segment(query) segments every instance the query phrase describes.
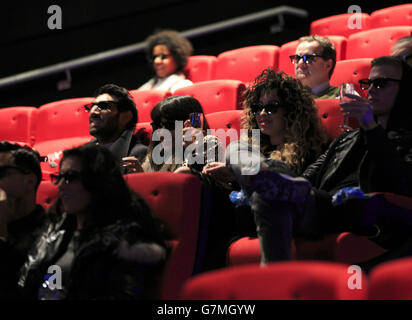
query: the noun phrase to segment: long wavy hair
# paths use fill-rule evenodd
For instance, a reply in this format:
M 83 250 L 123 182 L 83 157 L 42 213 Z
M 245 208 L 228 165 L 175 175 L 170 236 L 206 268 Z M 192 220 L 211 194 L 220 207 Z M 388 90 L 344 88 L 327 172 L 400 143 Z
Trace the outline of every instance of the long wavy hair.
M 321 153 L 325 144 L 329 139 L 318 115 L 318 111 L 311 94 L 310 88 L 304 86 L 297 80 L 289 76 L 282 72 L 278 73 L 269 68 L 263 71 L 245 91 L 244 108 L 244 115 L 242 119 L 242 126 L 250 132 L 253 129 L 259 129 L 256 119 L 251 110 L 251 106 L 259 103 L 261 96 L 267 92 L 277 89 L 277 94 L 281 103 L 281 107 L 284 111 L 285 127 L 285 141 L 270 153 L 269 157 L 275 159 L 283 161 L 298 173 L 302 172 L 309 163 L 308 162 L 316 159 Z M 260 151 L 266 154 L 271 145 L 269 136 L 261 133 L 260 140 Z
M 183 122 L 189 119 L 191 113 L 199 113 L 203 114 L 203 131 L 207 130 L 209 127 L 201 105 L 196 99 L 190 96 L 171 96 L 159 102 L 151 111 L 151 118 L 153 122 L 157 124 L 160 123 L 162 118 L 166 119 L 168 122 L 181 121 Z M 142 165 L 145 172 L 152 171 L 173 171 L 182 165 L 176 162 L 175 154 L 173 154 L 172 164 L 156 164 L 153 160 L 153 149 L 161 142 L 152 140 L 149 145 L 146 157 Z

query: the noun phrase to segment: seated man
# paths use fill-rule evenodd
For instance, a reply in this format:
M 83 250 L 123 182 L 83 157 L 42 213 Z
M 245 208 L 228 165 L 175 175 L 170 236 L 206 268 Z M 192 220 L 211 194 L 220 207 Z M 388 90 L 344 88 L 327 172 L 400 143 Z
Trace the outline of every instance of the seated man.
M 353 101 L 341 105 L 343 114 L 359 119 L 360 128 L 339 136 L 316 162 L 307 168 L 301 177 L 295 178 L 269 170 L 261 170 L 258 174 L 247 179 L 239 176 L 239 166 L 229 164 L 242 186 L 247 191 L 255 217 L 262 254 L 262 263 L 288 259 L 290 255 L 292 234 L 297 237 L 310 238 L 347 231 L 366 236 L 388 250 L 384 255 L 361 265 L 367 270 L 383 261 L 412 254 L 411 236 L 412 224 L 412 213 L 406 209 L 392 205 L 381 197 L 368 194 L 375 192 L 389 192 L 412 197 L 412 123 L 409 109 L 409 92 L 412 74 L 411 70 L 401 59 L 394 57 L 380 57 L 372 60 L 369 78 L 360 81 L 361 85 L 368 89 L 367 100 L 353 95 Z M 344 201 L 342 205 L 334 200 L 339 190 L 347 187 L 360 188 L 358 194 L 366 193 L 364 197 Z M 285 247 L 280 249 L 279 234 L 290 240 L 281 242 Z
M 412 67 L 412 36 L 408 36 L 400 39 L 395 43 L 391 50 L 391 55 L 394 56 L 402 57 L 407 64 Z
M 36 205 L 36 195 L 37 189 L 41 180 L 40 158 L 37 152 L 3 140 L 0 144 L 0 254 L 2 262 L 0 265 L 0 297 L 13 297 L 18 271 L 23 264 L 28 254 L 29 249 L 35 237 L 39 233 L 44 222 L 45 213 L 43 209 L 40 205 Z
M 134 102 L 126 89 L 113 84 L 106 84 L 97 90 L 94 102 L 85 106 L 86 111 L 90 113 L 89 120 L 89 130 L 91 135 L 96 138 L 88 143 L 105 145 L 115 156 L 121 160 L 129 157 L 136 158 L 143 161 L 147 151 L 147 146 L 134 134 L 135 126 L 138 120 L 138 113 Z
M 296 50 L 296 54 L 290 57 L 295 69 L 295 77 L 305 85 L 311 87 L 314 99 L 331 99 L 336 98 L 339 94 L 339 88 L 329 84 L 329 80 L 333 73 L 336 63 L 336 51 L 332 43 L 327 39 L 317 35 L 307 36 L 299 38 L 299 44 Z

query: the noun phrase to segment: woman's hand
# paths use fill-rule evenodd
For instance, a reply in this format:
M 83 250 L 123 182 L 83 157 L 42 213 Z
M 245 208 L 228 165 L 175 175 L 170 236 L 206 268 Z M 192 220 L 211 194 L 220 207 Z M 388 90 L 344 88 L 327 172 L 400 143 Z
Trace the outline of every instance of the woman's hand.
M 352 100 L 345 101 L 340 103 L 341 111 L 345 117 L 352 117 L 358 119 L 360 126 L 365 130 L 370 130 L 376 127 L 377 124 L 374 118 L 372 107 L 369 101 L 359 96 L 355 95 L 348 95 L 347 96 Z
M 220 162 L 213 162 L 204 166 L 202 173 L 209 176 L 227 188 L 231 188 L 231 184 L 230 184 L 234 179 L 234 177 L 231 171 L 227 168 L 225 164 Z
M 139 160 L 135 157 L 131 156 L 132 157 L 126 157 L 122 158 L 123 162 L 123 167 L 127 168 L 131 173 L 141 172 L 145 172 L 144 171 Z
M 191 171 L 189 167 L 183 166 L 181 167 L 180 167 L 173 172 L 176 173 L 180 173 L 191 174 Z
M 184 123 L 183 130 L 183 147 L 185 148 L 194 142 L 198 140 L 200 144 L 203 140 L 203 131 L 199 128 L 195 128 L 191 126 L 191 124 L 190 120 L 186 120 Z M 189 137 L 191 136 L 191 139 L 187 142 L 185 138 L 186 136 Z

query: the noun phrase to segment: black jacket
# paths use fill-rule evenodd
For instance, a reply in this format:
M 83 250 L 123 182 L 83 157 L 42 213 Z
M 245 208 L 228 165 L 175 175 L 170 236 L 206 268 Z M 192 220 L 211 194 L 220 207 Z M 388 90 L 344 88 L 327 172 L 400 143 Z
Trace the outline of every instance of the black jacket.
M 157 279 L 166 257 L 166 252 L 164 247 L 155 243 L 148 239 L 138 222 L 127 220 L 120 220 L 113 224 L 103 228 L 88 232 L 88 236 L 81 241 L 79 247 L 75 250 L 68 279 L 63 279 L 65 284 L 63 297 L 67 299 L 133 299 L 152 298 L 156 293 L 150 290 L 157 287 Z M 67 249 L 69 243 L 73 236 L 75 228 L 75 221 L 72 216 L 68 216 L 64 214 L 57 219 L 53 218 L 44 228 L 42 233 L 35 243 L 34 249 L 29 253 L 29 258 L 21 269 L 18 283 L 22 297 L 26 299 L 36 299 L 40 288 L 44 282 L 49 266 L 54 265 Z M 64 273 L 62 277 L 68 277 Z
M 367 131 L 358 129 L 338 137 L 324 154 L 318 158 L 318 160 L 306 169 L 302 176 L 310 181 L 315 188 L 327 191 L 335 190 L 345 176 L 354 170 L 358 169 L 359 185 L 364 192 L 391 192 L 412 197 L 412 132 L 402 131 L 391 131 L 386 133 L 381 126 L 377 126 L 375 129 Z M 361 159 L 361 163 L 354 163 L 350 160 L 357 157 Z M 363 153 L 354 157 L 354 152 Z

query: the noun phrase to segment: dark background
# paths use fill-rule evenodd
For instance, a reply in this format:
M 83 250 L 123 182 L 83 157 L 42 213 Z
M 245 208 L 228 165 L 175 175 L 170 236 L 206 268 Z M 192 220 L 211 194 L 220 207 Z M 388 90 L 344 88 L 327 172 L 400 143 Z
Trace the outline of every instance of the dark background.
M 250 45 L 269 44 L 280 45 L 308 34 L 311 21 L 331 15 L 346 13 L 350 5 L 355 4 L 361 7 L 362 11 L 369 14 L 375 10 L 407 2 L 394 2 L 358 1 L 354 3 L 343 1 L 275 1 L 255 0 L 251 1 L 231 0 L 210 1 L 200 0 L 116 0 L 108 1 L 86 0 L 82 1 L 54 0 L 37 0 L 33 1 L 18 1 L 0 4 L 2 15 L 0 22 L 0 78 L 43 67 L 107 50 L 141 42 L 157 28 L 167 28 L 183 31 L 240 16 L 283 5 L 306 9 L 310 15 L 306 18 L 302 18 L 286 15 L 283 32 L 271 33 L 269 28 L 278 22 L 277 18 L 271 18 L 243 26 L 190 39 L 193 45 L 195 55 L 217 55 L 224 51 Z M 136 89 L 152 75 L 142 51 L 131 55 L 71 71 L 72 82 L 71 88 L 61 91 L 57 90 L 57 82 L 65 78 L 64 73 L 11 86 L 0 88 L 0 107 L 23 105 L 38 106 L 56 100 L 93 95 L 94 90 L 105 83 L 115 83 L 130 89 Z M 50 16 L 46 10 L 52 5 L 59 5 L 62 10 L 62 30 L 48 30 L 47 23 Z

